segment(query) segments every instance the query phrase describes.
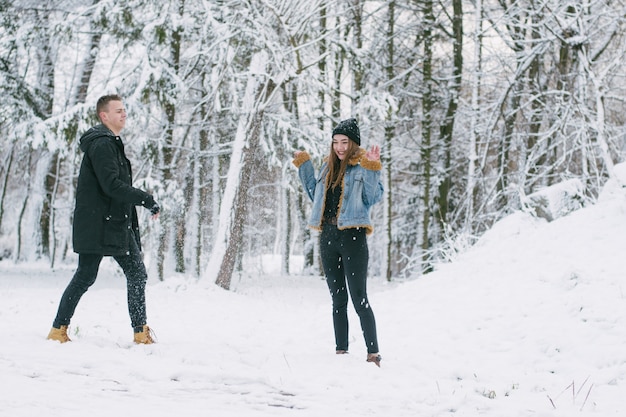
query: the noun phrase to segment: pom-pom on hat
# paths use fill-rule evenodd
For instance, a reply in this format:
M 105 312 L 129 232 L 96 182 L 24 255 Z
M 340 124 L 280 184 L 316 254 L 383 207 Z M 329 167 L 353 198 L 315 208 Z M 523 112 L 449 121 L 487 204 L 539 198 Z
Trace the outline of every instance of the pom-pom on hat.
M 360 146 L 360 131 L 355 118 L 351 118 L 342 121 L 333 129 L 332 134 L 333 138 L 337 134 L 341 134 L 345 135 L 353 141 Z

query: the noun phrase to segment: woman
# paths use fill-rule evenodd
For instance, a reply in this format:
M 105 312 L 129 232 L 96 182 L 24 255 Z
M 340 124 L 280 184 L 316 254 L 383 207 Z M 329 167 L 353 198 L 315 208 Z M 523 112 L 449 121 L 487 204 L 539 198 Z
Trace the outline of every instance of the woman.
M 325 275 L 332 299 L 334 328 L 337 354 L 348 353 L 348 289 L 355 309 L 359 317 L 368 353 L 366 360 L 380 366 L 381 356 L 379 352 L 374 315 L 367 297 L 366 286 L 368 259 L 367 236 L 373 231 L 369 213 L 372 206 L 382 199 L 383 189 L 380 179 L 381 174 L 380 147 L 374 146 L 367 152 L 360 147 L 360 132 L 356 120 L 352 118 L 340 122 L 333 130 L 331 150 L 321 167 L 319 177 L 315 176 L 314 169 L 308 153 L 299 150 L 294 153 L 294 165 L 298 168 L 301 181 L 313 205 L 312 211 L 308 226 L 320 231 L 320 254 Z

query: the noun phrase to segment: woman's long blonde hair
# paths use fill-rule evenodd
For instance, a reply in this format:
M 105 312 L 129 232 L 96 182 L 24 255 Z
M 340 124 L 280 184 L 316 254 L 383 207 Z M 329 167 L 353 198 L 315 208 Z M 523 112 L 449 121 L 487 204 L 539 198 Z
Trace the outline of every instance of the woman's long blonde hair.
M 327 166 L 328 174 L 326 180 L 326 189 L 332 187 L 333 190 L 342 183 L 347 167 L 351 159 L 356 155 L 360 148 L 351 138 L 349 141 L 349 148 L 345 158 L 342 160 L 338 158 L 333 148 L 333 144 L 331 143 Z

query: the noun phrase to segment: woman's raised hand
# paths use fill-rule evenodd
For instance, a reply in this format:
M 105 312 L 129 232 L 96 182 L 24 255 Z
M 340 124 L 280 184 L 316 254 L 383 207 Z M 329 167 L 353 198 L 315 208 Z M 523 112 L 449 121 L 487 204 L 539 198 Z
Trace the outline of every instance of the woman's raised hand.
M 380 159 L 380 147 L 377 145 L 373 145 L 366 153 L 366 154 L 367 159 L 374 161 L 376 161 Z

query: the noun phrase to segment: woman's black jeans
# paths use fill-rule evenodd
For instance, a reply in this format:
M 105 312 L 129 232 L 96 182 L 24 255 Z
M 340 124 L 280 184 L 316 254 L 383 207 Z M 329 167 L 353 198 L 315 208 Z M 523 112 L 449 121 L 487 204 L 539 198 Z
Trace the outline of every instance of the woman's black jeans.
M 333 311 L 333 320 L 336 344 L 336 350 L 348 350 L 348 316 L 347 312 L 348 298 L 348 290 L 357 314 L 358 314 L 368 353 L 379 353 L 374 313 L 368 301 L 366 288 L 367 272 L 369 255 L 368 250 L 366 232 L 365 228 L 355 228 L 339 230 L 336 225 L 324 224 L 320 237 L 320 254 L 325 275 L 332 299 Z
M 146 324 L 146 314 L 145 293 L 147 274 L 140 251 L 131 230 L 129 254 L 113 257 L 123 270 L 127 280 L 127 296 L 129 313 L 132 327 L 136 329 Z M 78 267 L 72 279 L 63 293 L 53 326 L 59 329 L 61 325 L 68 325 L 82 296 L 95 283 L 100 263 L 104 256 L 95 254 L 79 254 Z

